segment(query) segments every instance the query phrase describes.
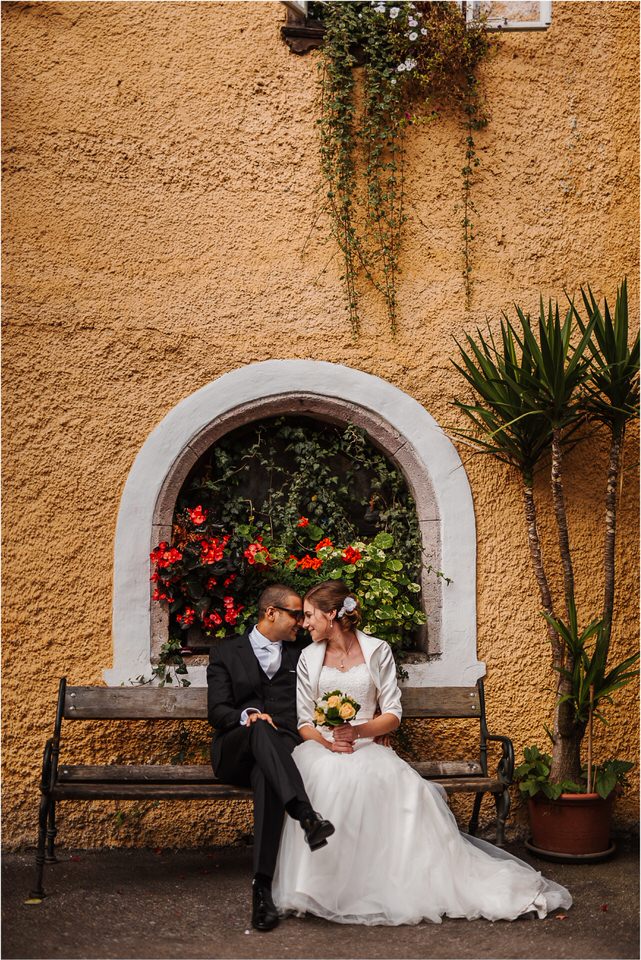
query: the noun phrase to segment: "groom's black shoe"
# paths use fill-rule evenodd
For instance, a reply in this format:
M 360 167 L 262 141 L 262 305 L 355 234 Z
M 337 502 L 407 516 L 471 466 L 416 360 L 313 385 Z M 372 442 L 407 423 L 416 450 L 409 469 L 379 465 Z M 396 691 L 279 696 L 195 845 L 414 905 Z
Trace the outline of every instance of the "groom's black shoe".
M 305 840 L 312 851 L 319 849 L 327 844 L 327 838 L 334 834 L 335 829 L 332 823 L 327 820 L 321 819 L 319 815 L 312 811 L 311 815 L 304 818 L 300 821 L 305 834 Z
M 278 913 L 272 899 L 271 888 L 271 884 L 255 878 L 252 884 L 253 899 L 252 922 L 252 926 L 256 929 L 262 931 L 269 931 L 278 925 L 279 921 Z

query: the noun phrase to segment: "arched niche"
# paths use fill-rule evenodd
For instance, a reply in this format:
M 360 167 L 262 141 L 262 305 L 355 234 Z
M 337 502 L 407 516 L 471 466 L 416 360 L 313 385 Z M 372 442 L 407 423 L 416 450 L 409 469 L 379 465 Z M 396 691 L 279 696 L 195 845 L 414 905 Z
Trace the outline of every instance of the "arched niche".
M 467 476 L 454 446 L 426 410 L 413 398 L 385 380 L 342 365 L 310 360 L 271 360 L 242 367 L 215 380 L 180 402 L 151 433 L 135 459 L 122 495 L 115 540 L 113 614 L 114 666 L 102 673 L 107 684 L 116 686 L 152 672 L 151 658 L 167 636 L 167 612 L 159 604 L 151 602 L 149 552 L 160 540 L 169 539 L 176 498 L 186 476 L 202 454 L 223 435 L 252 421 L 282 414 L 301 414 L 335 423 L 353 422 L 365 430 L 373 442 L 402 470 L 415 501 L 422 538 L 424 569 L 422 578 L 423 600 L 428 618 L 426 639 L 427 661 L 408 665 L 408 685 L 472 685 L 486 670 L 476 657 L 476 542 L 473 504 Z M 205 685 L 205 666 L 195 665 L 188 668 L 191 685 Z M 450 584 L 428 571 L 430 566 L 451 578 Z

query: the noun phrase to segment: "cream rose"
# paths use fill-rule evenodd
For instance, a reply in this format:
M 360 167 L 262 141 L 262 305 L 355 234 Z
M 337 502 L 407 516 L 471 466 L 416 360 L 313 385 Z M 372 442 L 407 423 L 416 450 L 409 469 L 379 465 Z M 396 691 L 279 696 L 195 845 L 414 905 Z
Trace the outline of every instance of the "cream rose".
M 317 709 L 315 710 L 314 719 L 316 724 L 323 724 L 325 720 L 325 715 L 322 710 Z
M 334 708 L 339 707 L 341 701 L 341 697 L 337 695 L 333 695 L 328 698 L 327 702 L 328 708 Z
M 340 707 L 339 714 L 341 718 L 345 720 L 349 720 L 354 717 L 356 712 L 354 708 L 350 703 L 346 702 Z

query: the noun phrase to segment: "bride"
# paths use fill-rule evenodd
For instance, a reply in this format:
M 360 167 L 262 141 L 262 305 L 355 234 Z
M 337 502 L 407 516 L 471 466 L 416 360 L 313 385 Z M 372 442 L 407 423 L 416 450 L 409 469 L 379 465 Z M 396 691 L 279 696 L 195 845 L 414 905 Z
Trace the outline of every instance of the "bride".
M 540 919 L 558 908 L 568 909 L 572 902 L 569 892 L 518 859 L 486 842 L 460 833 L 442 787 L 425 780 L 390 749 L 374 741 L 398 728 L 401 717 L 401 697 L 390 645 L 356 629 L 360 619 L 359 604 L 342 581 L 327 581 L 311 589 L 304 598 L 304 624 L 314 641 L 301 654 L 298 665 L 297 705 L 299 733 L 303 740 L 292 752 L 314 808 L 321 809 L 337 830 L 323 850 L 310 851 L 296 822 L 286 817 L 273 885 L 273 899 L 280 912 L 308 913 L 340 923 L 379 924 L 415 924 L 425 920 L 441 923 L 441 916 L 512 920 L 533 910 Z M 325 692 L 339 690 L 361 704 L 355 721 L 333 729 L 314 727 L 315 703 Z

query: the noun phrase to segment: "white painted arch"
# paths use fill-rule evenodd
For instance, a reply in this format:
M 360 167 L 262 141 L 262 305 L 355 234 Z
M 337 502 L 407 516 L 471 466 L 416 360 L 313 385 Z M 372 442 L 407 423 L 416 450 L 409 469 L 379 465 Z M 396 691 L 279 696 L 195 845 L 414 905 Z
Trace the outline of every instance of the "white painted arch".
M 113 686 L 131 682 L 140 675 L 150 676 L 152 670 L 150 636 L 159 605 L 151 603 L 149 551 L 170 532 L 159 518 L 169 516 L 175 502 L 175 489 L 167 482 L 181 462 L 183 475 L 211 443 L 213 424 L 219 437 L 235 427 L 234 416 L 238 410 L 253 410 L 252 420 L 271 415 L 272 411 L 339 410 L 332 419 L 352 419 L 379 432 L 379 445 L 403 468 L 404 460 L 415 465 L 411 471 L 404 470 L 415 498 L 428 555 L 452 580 L 429 578 L 429 614 L 438 652 L 425 663 L 408 665 L 408 684 L 423 686 L 469 686 L 485 673 L 485 665 L 476 658 L 476 538 L 472 495 L 458 452 L 437 423 L 415 399 L 383 379 L 346 366 L 311 360 L 270 360 L 245 366 L 216 379 L 180 402 L 150 434 L 134 461 L 122 495 L 115 538 L 113 613 L 113 667 L 103 671 L 104 681 Z M 205 666 L 189 667 L 191 685 L 206 685 Z M 439 549 L 430 554 L 429 543 L 438 543 Z

